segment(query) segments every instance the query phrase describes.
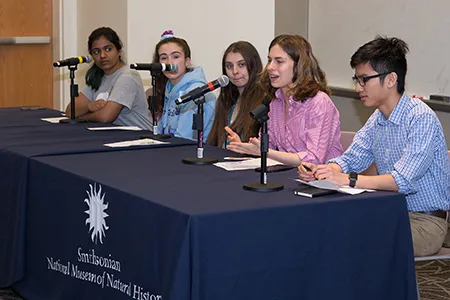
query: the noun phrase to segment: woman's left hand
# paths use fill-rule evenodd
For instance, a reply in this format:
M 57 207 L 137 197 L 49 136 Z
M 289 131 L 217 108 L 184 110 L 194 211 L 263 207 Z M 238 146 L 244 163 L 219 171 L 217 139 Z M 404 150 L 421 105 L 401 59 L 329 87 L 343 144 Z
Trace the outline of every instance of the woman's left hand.
M 260 156 L 260 141 L 256 138 L 250 138 L 249 142 L 245 143 L 239 142 L 231 142 L 226 148 L 235 152 L 240 153 L 247 154 L 255 156 Z

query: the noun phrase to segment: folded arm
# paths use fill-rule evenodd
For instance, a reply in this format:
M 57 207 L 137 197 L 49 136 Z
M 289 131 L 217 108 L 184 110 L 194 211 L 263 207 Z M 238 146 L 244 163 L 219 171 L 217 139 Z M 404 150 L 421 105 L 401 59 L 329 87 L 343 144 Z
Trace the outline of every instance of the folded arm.
M 97 110 L 93 112 L 89 112 L 79 117 L 81 119 L 93 122 L 110 123 L 114 122 L 116 120 L 120 113 L 123 108 L 123 105 L 113 101 L 107 101 L 105 105 L 100 109 Z M 96 100 L 99 101 L 101 100 Z

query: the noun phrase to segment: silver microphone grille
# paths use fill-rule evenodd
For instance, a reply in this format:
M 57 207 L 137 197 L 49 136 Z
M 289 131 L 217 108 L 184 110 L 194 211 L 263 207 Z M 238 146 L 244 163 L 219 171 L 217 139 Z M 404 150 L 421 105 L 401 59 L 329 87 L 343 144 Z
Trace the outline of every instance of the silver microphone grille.
M 229 79 L 226 75 L 222 75 L 217 79 L 221 87 L 224 87 L 228 85 L 229 83 Z

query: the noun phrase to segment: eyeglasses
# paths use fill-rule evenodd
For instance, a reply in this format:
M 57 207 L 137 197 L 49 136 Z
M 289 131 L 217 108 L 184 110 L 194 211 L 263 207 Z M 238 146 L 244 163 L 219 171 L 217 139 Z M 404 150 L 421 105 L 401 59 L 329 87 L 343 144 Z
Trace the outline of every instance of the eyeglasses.
M 358 84 L 362 87 L 364 87 L 369 80 L 375 78 L 386 75 L 392 72 L 383 72 L 385 73 L 380 73 L 378 74 L 365 76 L 357 77 L 356 75 L 352 77 L 352 80 L 355 86 Z

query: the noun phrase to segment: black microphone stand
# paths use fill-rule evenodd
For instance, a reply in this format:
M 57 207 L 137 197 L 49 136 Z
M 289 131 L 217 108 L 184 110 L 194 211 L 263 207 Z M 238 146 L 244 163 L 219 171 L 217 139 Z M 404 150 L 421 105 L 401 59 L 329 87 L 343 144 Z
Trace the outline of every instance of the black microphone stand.
M 260 178 L 260 182 L 254 182 L 248 183 L 243 185 L 243 189 L 252 191 L 261 192 L 267 192 L 280 191 L 285 187 L 281 184 L 275 183 L 267 183 L 267 157 L 269 141 L 268 129 L 267 122 L 269 119 L 268 114 L 269 110 L 268 105 L 262 104 L 259 106 L 250 113 L 251 116 L 258 121 L 261 125 L 261 132 L 260 147 L 261 157 Z
M 78 88 L 78 84 L 74 84 L 75 72 L 77 69 L 77 65 L 69 65 L 68 68 L 70 71 L 70 96 L 71 100 L 70 104 L 71 118 L 69 119 L 63 119 L 58 122 L 63 123 L 80 123 L 87 122 L 87 120 L 77 119 L 75 117 L 75 97 L 79 96 Z
M 150 110 L 152 114 L 153 130 L 153 134 L 156 135 L 157 133 L 157 126 L 158 128 L 157 121 L 157 112 L 156 93 L 156 77 L 160 74 L 154 74 L 154 73 L 150 71 L 150 74 L 152 78 L 152 95 L 148 97 L 149 101 L 149 110 Z
M 204 96 L 202 96 L 193 101 L 197 104 L 197 113 L 193 115 L 193 122 L 192 129 L 197 131 L 197 157 L 193 157 L 183 158 L 182 162 L 186 164 L 199 165 L 207 165 L 212 164 L 218 162 L 218 159 L 213 158 L 209 157 L 203 157 L 203 129 L 204 107 L 203 105 L 205 102 Z
M 148 101 L 149 109 L 152 115 L 153 137 L 157 137 L 163 139 L 171 138 L 171 134 L 158 134 L 157 112 L 158 108 L 157 106 L 156 95 L 156 79 L 160 74 L 160 72 L 152 73 L 154 72 L 150 71 L 150 74 L 152 78 L 152 95 L 148 97 Z M 141 138 L 150 138 L 147 136 L 141 136 Z

